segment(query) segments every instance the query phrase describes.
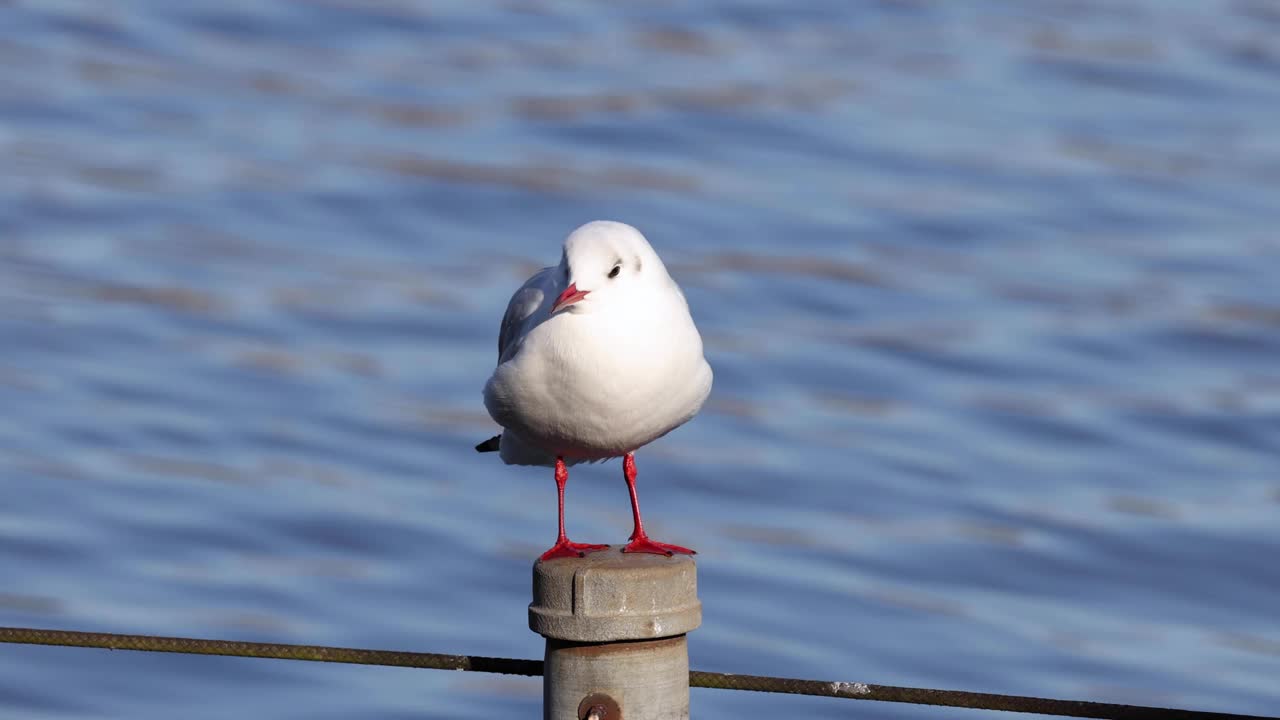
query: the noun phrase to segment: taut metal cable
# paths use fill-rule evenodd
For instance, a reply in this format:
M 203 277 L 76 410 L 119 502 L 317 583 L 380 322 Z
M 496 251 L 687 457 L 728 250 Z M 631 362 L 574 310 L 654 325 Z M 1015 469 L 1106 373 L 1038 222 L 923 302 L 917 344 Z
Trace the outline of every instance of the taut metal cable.
M 1112 720 L 1280 720 L 1274 717 L 1056 699 L 950 690 L 929 689 L 845 682 L 834 682 L 690 671 L 690 686 L 796 694 L 952 707 Z
M 0 642 L 156 652 L 262 658 L 468 671 L 537 676 L 543 673 L 543 661 L 441 654 L 250 642 L 205 639 L 0 627 Z
M 534 676 L 543 675 L 542 661 L 489 657 L 188 638 L 0 627 L 0 642 L 11 643 L 311 661 L 469 671 Z M 1280 717 L 1235 714 L 958 691 L 889 686 L 848 682 L 835 682 L 691 671 L 689 686 L 943 706 L 1115 720 L 1280 720 Z

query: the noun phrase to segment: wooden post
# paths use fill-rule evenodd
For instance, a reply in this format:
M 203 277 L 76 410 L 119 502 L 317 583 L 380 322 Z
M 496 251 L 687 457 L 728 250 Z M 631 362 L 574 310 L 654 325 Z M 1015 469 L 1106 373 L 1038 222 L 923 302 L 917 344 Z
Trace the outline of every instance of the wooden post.
M 691 557 L 623 553 L 616 547 L 581 557 L 536 562 L 533 569 L 533 601 L 529 608 L 529 627 L 546 638 L 544 677 L 544 716 L 545 720 L 672 720 L 689 717 L 688 661 L 686 633 L 700 626 L 701 606 L 696 594 L 696 565 Z

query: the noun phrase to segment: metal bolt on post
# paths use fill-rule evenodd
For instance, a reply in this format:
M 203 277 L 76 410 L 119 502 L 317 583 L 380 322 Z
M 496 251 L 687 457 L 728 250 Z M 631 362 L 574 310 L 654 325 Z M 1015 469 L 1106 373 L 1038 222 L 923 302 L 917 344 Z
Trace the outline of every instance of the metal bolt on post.
M 580 557 L 536 562 L 533 569 L 533 601 L 529 608 L 530 628 L 546 638 L 544 677 L 544 719 L 549 720 L 675 720 L 689 717 L 689 675 L 686 633 L 700 626 L 701 606 L 696 594 L 696 565 L 691 557 L 621 553 L 617 547 Z

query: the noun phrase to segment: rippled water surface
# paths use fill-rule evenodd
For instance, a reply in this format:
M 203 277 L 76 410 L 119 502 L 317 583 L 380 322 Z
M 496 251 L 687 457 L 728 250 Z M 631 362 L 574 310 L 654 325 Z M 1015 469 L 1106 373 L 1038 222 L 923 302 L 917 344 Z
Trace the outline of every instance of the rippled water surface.
M 645 511 L 657 537 L 698 548 L 705 622 L 691 638 L 692 665 L 702 669 L 1280 714 L 1280 60 L 1280 9 L 1268 1 L 713 1 L 682 3 L 65 0 L 0 4 L 0 576 L 0 624 L 534 657 L 542 642 L 526 628 L 530 560 L 554 537 L 554 487 L 549 470 L 505 467 L 470 448 L 493 431 L 478 392 L 494 362 L 496 325 L 511 291 L 579 222 L 607 216 L 640 226 L 686 289 L 717 374 L 712 400 L 698 419 L 638 455 Z M 536 717 L 538 680 L 439 672 L 0 646 L 0 703 L 6 718 L 439 718 Z M 694 690 L 695 717 L 982 717 L 980 713 Z M 569 486 L 569 526 L 579 541 L 620 542 L 631 528 L 619 463 L 575 468 Z

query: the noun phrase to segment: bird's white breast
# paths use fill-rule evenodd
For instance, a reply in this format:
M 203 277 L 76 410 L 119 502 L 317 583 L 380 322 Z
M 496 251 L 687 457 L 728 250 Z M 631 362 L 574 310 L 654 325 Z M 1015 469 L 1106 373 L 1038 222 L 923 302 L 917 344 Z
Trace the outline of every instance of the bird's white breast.
M 520 435 L 522 440 L 554 456 L 584 460 L 614 457 L 636 449 L 678 427 L 697 413 L 710 391 L 713 373 L 703 357 L 701 339 L 677 290 L 668 299 L 609 313 L 560 312 L 530 330 L 518 355 L 499 366 L 486 387 L 485 404 L 498 423 Z

